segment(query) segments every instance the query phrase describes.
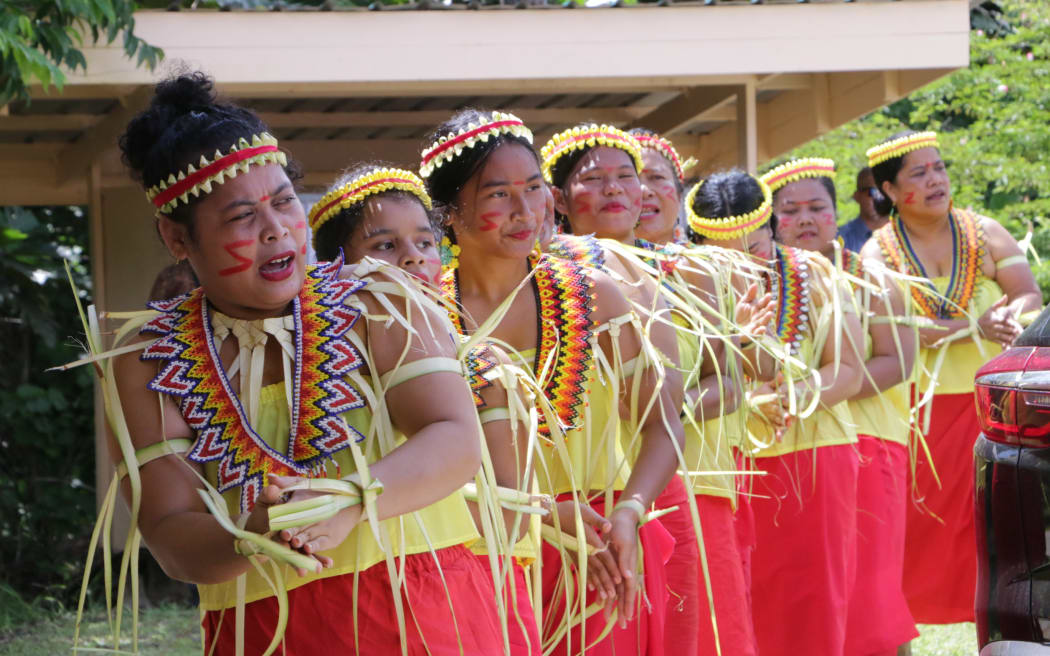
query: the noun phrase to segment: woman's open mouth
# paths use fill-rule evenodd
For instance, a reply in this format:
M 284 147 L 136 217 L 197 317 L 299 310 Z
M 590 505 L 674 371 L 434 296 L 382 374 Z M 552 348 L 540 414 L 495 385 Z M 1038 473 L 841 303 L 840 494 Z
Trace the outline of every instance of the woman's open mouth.
M 287 278 L 293 273 L 294 267 L 293 267 L 295 255 L 294 251 L 288 251 L 277 256 L 269 260 L 259 267 L 259 274 L 265 279 L 271 281 L 280 281 Z

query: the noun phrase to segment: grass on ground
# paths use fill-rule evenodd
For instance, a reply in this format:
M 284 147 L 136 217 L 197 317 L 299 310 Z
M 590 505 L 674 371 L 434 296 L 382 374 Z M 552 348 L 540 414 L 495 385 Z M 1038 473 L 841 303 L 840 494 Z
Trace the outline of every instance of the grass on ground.
M 140 621 L 139 652 L 147 656 L 188 656 L 201 653 L 198 613 L 197 609 L 175 606 L 161 606 L 143 611 Z M 10 656 L 48 656 L 70 652 L 76 614 L 66 612 L 26 624 L 14 630 L 0 635 L 0 653 Z M 920 636 L 912 644 L 912 656 L 973 656 L 977 653 L 975 627 L 972 623 L 944 625 L 919 625 Z M 96 649 L 112 648 L 105 612 L 95 611 L 88 614 L 82 625 L 80 646 Z M 126 615 L 120 649 L 126 652 L 132 651 L 128 623 L 129 619 Z
M 202 653 L 197 609 L 167 605 L 141 611 L 139 628 L 139 653 L 150 656 L 188 656 Z M 75 613 L 61 612 L 23 625 L 0 635 L 0 654 L 7 656 L 50 656 L 70 653 L 75 625 Z M 80 648 L 109 651 L 114 647 L 104 609 L 87 613 L 81 625 Z M 131 653 L 130 616 L 125 612 L 121 634 L 120 653 Z M 98 653 L 90 651 L 82 653 Z

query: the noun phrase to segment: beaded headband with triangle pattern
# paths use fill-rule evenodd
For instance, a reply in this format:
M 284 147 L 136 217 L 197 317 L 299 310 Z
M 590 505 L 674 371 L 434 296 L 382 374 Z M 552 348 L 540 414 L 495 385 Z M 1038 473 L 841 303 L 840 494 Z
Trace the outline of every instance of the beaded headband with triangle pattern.
M 472 123 L 455 134 L 448 134 L 439 138 L 436 142 L 422 152 L 419 173 L 421 178 L 427 178 L 438 168 L 462 153 L 464 149 L 471 148 L 479 142 L 487 142 L 490 137 L 506 134 L 523 137 L 531 144 L 533 140 L 533 135 L 520 118 L 509 113 L 494 111 L 489 118 L 476 125 Z
M 278 149 L 278 141 L 271 135 L 265 132 L 260 134 L 252 135 L 250 139 L 241 138 L 229 148 L 228 155 L 216 150 L 211 161 L 202 154 L 197 167 L 190 163 L 184 171 L 172 174 L 146 191 L 147 197 L 160 213 L 171 213 L 180 202 L 188 205 L 190 196 L 196 197 L 212 192 L 212 184 L 223 184 L 226 178 L 234 178 L 241 172 L 247 172 L 250 166 L 277 163 L 287 165 L 286 155 Z
M 634 161 L 636 170 L 639 174 L 644 168 L 641 146 L 634 136 L 613 126 L 592 124 L 587 126 L 577 126 L 554 135 L 541 149 L 542 169 L 545 180 L 553 184 L 552 171 L 561 157 L 575 150 L 592 147 L 603 146 L 618 148 L 628 153 Z
M 693 204 L 700 188 L 704 183 L 703 179 L 691 188 L 684 201 L 689 226 L 697 233 L 708 238 L 722 240 L 746 235 L 762 226 L 770 219 L 772 212 L 772 193 L 768 185 L 762 179 L 754 178 L 762 190 L 763 200 L 755 210 L 746 214 L 728 217 L 710 218 L 699 216 L 693 209 Z
M 824 177 L 833 180 L 835 176 L 835 161 L 825 158 L 799 158 L 784 163 L 770 170 L 761 176 L 761 180 L 766 183 L 770 189 L 774 193 L 786 185 L 803 179 Z
M 315 236 L 322 225 L 341 211 L 363 201 L 369 196 L 395 190 L 410 193 L 417 197 L 428 210 L 432 208 L 431 198 L 425 189 L 423 181 L 411 171 L 395 168 L 384 167 L 355 177 L 339 187 L 324 194 L 310 210 L 308 216 L 310 227 Z
M 638 141 L 642 148 L 648 148 L 656 151 L 670 162 L 675 173 L 680 181 L 684 182 L 686 170 L 697 164 L 697 160 L 691 157 L 683 161 L 671 141 L 658 135 L 638 134 L 631 135 Z
M 869 161 L 869 166 L 873 167 L 892 158 L 899 157 L 916 150 L 928 147 L 940 148 L 937 133 L 932 131 L 926 131 L 913 134 L 881 143 L 867 150 L 866 155 Z

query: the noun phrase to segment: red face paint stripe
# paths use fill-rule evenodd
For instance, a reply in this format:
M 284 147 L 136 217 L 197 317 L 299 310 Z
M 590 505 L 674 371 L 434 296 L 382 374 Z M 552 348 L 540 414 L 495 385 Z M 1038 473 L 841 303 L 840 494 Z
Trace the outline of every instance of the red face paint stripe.
M 905 200 L 905 204 L 913 204 L 914 200 L 915 192 L 909 192 L 906 197 Z
M 480 231 L 488 231 L 495 230 L 498 226 L 490 219 L 500 216 L 500 212 L 488 212 L 479 216 L 479 220 L 483 223 L 479 228 Z
M 242 272 L 250 268 L 253 263 L 251 259 L 237 253 L 236 250 L 252 244 L 254 241 L 249 239 L 228 243 L 222 246 L 229 254 L 239 262 L 237 265 L 220 270 L 218 275 L 226 276 Z

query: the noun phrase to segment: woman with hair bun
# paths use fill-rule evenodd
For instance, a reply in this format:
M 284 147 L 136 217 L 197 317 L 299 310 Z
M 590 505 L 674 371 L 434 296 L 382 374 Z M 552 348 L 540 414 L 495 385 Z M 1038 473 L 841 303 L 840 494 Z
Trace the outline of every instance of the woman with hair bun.
M 542 255 L 537 247 L 550 200 L 529 129 L 508 113 L 463 110 L 434 130 L 423 153 L 420 172 L 437 207 L 444 212 L 447 232 L 459 248 L 458 265 L 443 276 L 443 288 L 457 308 L 454 319 L 463 334 L 474 335 L 483 326 L 492 331 L 485 336 L 511 348 L 510 358 L 532 369 L 544 391 L 545 420 L 541 425 L 541 456 L 536 467 L 540 490 L 557 498 L 542 556 L 543 640 L 553 654 L 663 654 L 662 607 L 665 593 L 662 581 L 653 586 L 652 575 L 662 576 L 662 542 L 671 542 L 658 522 L 646 522 L 649 508 L 674 473 L 683 430 L 669 393 L 660 386 L 658 370 L 620 287 L 604 273 L 571 260 Z M 619 433 L 629 421 L 643 447 L 633 461 L 623 451 Z
M 372 263 L 347 273 L 336 264 L 306 265 L 307 220 L 281 150 L 254 112 L 217 100 L 210 78 L 196 72 L 160 82 L 150 106 L 131 121 L 120 141 L 125 162 L 156 208 L 159 233 L 176 260 L 188 260 L 202 286 L 185 296 L 151 304 L 154 311 L 128 323 L 142 328 L 133 353 L 117 354 L 108 373 L 118 396 L 109 400 L 111 446 L 138 531 L 170 577 L 199 584 L 205 651 L 216 654 L 271 653 L 283 643 L 286 653 L 499 653 L 502 642 L 486 573 L 464 545 L 478 538 L 460 488 L 479 470 L 480 438 L 470 391 L 461 374 L 445 313 L 412 289 L 397 270 Z
M 923 431 L 932 463 L 921 448 L 915 455 L 913 478 L 909 481 L 914 501 L 907 506 L 903 588 L 912 614 L 919 623 L 952 623 L 974 620 L 977 557 L 973 504 L 974 491 L 973 448 L 979 429 L 973 398 L 974 375 L 985 361 L 1019 336 L 1023 314 L 1042 307 L 1041 294 L 1017 241 L 995 220 L 953 206 L 950 178 L 940 152 L 936 133 L 905 131 L 866 151 L 875 181 L 885 197 L 876 209 L 881 215 L 892 214 L 890 222 L 878 230 L 863 248 L 862 257 L 877 260 L 891 269 L 926 280 L 910 284 L 910 300 L 920 320 L 919 341 L 924 350 L 919 360 L 923 366 L 917 386 Z
M 846 402 L 861 386 L 860 362 L 850 345 L 861 342 L 860 325 L 845 292 L 836 285 L 830 263 L 818 254 L 775 244 L 771 228 L 772 198 L 768 185 L 743 171 L 735 170 L 713 175 L 692 188 L 684 203 L 693 240 L 702 237 L 703 243 L 738 250 L 774 267 L 766 279 L 776 310 L 773 339 L 748 340 L 741 345 L 749 374 L 762 383 L 748 395 L 753 410 L 749 421 L 755 470 L 765 473 L 753 482 L 754 547 L 751 584 L 757 651 L 764 656 L 804 654 L 843 655 L 847 614 L 855 554 L 856 482 L 857 473 L 856 436 Z

